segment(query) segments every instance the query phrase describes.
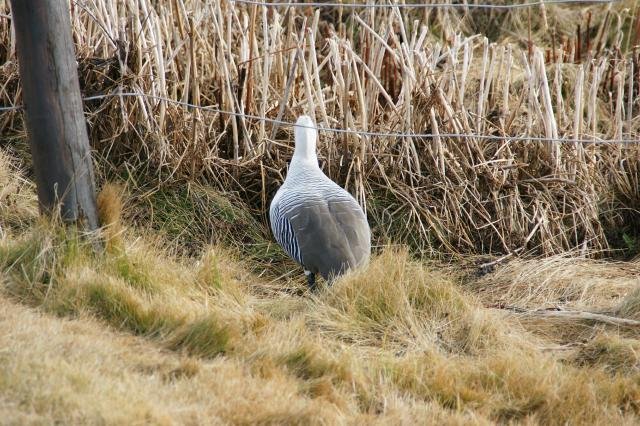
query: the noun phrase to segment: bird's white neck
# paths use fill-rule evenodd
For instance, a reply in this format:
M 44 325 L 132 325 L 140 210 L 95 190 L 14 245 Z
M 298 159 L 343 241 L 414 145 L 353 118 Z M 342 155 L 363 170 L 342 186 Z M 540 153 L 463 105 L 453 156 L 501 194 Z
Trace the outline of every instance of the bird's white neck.
M 294 127 L 295 141 L 295 150 L 291 162 L 291 166 L 294 167 L 299 164 L 300 166 L 309 167 L 313 166 L 318 167 L 318 162 L 316 150 L 317 132 L 315 128 L 308 128 L 311 127 L 315 127 L 310 118 L 306 116 L 303 116 L 299 118 Z

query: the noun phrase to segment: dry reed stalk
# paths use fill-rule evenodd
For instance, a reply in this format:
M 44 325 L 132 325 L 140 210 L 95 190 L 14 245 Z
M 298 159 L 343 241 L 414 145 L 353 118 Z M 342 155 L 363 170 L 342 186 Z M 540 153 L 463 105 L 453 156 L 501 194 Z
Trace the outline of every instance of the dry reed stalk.
M 311 61 L 311 69 L 310 73 L 313 77 L 313 82 L 315 91 L 316 103 L 318 106 L 322 115 L 323 120 L 322 122 L 325 127 L 329 127 L 330 123 L 325 104 L 325 99 L 320 78 L 320 72 L 318 62 L 316 35 L 318 31 L 318 25 L 320 16 L 319 9 L 315 13 L 311 28 L 309 34 L 310 55 Z
M 629 77 L 627 97 L 627 137 L 632 137 L 632 125 L 633 127 L 632 119 L 633 115 L 634 83 L 634 61 L 629 59 Z
M 522 311 L 515 309 L 519 316 L 526 317 L 534 317 L 554 319 L 566 321 L 591 322 L 596 323 L 601 323 L 618 327 L 631 327 L 636 328 L 640 325 L 640 321 L 592 312 L 578 311 L 552 310 L 544 310 Z M 501 309 L 512 310 L 509 306 Z
M 578 67 L 576 82 L 575 83 L 575 90 L 574 111 L 573 138 L 577 140 L 582 138 L 582 125 L 583 115 L 584 72 L 584 68 L 581 66 Z

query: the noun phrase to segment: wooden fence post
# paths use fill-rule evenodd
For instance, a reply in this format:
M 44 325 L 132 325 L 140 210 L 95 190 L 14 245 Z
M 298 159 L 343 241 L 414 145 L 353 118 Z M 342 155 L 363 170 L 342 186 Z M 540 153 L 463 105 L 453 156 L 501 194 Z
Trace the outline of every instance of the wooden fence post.
M 88 230 L 96 230 L 98 226 L 93 169 L 79 84 L 67 0 L 11 0 L 12 18 L 15 33 L 28 136 L 31 149 L 39 202 L 43 213 L 53 213 L 59 204 L 64 221 L 77 222 Z

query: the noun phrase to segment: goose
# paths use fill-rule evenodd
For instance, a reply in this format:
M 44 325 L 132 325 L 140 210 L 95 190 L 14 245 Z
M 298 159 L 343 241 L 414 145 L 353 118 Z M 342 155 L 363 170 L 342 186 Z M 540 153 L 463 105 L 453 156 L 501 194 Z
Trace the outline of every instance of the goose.
M 285 181 L 275 194 L 270 206 L 270 216 L 271 228 L 276 240 L 288 255 L 303 267 L 310 289 L 315 290 L 317 273 L 330 283 L 338 276 L 351 269 L 359 267 L 368 261 L 371 250 L 371 242 L 370 229 L 364 211 L 352 195 L 325 175 L 319 167 L 316 150 L 317 132 L 311 118 L 303 115 L 299 117 L 294 127 L 295 145 L 294 152 Z

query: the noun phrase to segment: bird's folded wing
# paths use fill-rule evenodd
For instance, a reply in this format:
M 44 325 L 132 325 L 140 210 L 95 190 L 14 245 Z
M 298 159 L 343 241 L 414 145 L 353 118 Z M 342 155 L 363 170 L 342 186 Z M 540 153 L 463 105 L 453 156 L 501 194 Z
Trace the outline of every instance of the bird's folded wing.
M 289 220 L 299 246 L 302 262 L 306 269 L 320 273 L 325 279 L 343 272 L 348 268 L 357 267 L 361 262 L 362 253 L 368 250 L 369 242 L 361 241 L 368 238 L 368 226 L 366 234 L 361 231 L 363 220 L 363 215 L 345 202 L 318 201 L 313 203 L 308 203 L 293 210 L 290 215 Z

